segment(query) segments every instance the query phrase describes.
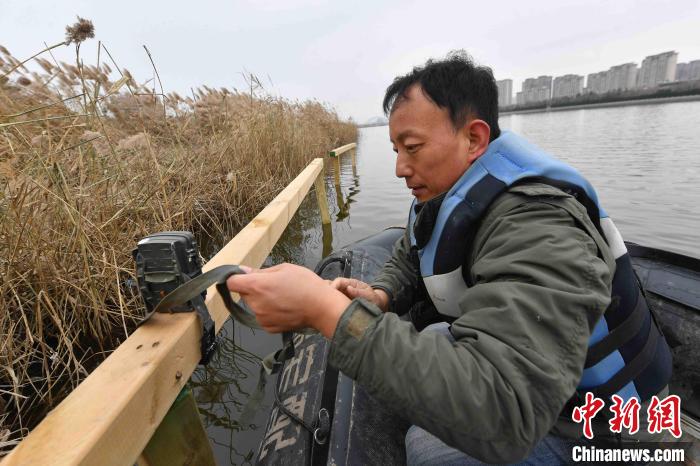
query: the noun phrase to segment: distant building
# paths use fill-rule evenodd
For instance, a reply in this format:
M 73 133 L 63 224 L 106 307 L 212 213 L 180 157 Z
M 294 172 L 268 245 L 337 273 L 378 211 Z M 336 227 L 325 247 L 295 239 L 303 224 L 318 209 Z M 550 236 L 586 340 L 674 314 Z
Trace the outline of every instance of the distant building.
M 521 92 L 517 93 L 516 100 L 518 105 L 523 105 L 528 104 L 545 102 L 551 99 L 552 93 L 552 77 L 543 75 L 536 78 L 528 78 L 523 83 Z
M 688 63 L 689 67 L 689 80 L 696 80 L 700 79 L 700 60 L 695 60 Z
M 636 87 L 638 72 L 638 66 L 634 63 L 627 63 L 611 67 L 608 71 L 607 82 L 607 92 L 608 92 L 632 89 Z
M 597 73 L 592 73 L 587 76 L 587 81 L 584 93 L 592 93 L 603 94 L 608 92 L 621 91 L 635 88 L 638 74 L 638 66 L 634 63 L 627 63 L 625 64 L 617 65 L 610 68 L 606 71 L 602 71 Z
M 637 83 L 637 87 L 644 88 L 654 87 L 662 83 L 674 81 L 675 77 L 678 53 L 674 51 L 670 51 L 659 54 L 648 56 L 644 59 L 638 74 Z
M 513 98 L 512 94 L 513 88 L 513 83 L 512 79 L 497 80 L 496 82 L 498 89 L 498 103 L 499 107 L 504 107 L 509 106 L 513 104 Z
M 524 104 L 524 96 L 522 91 L 516 93 L 516 104 L 519 105 L 519 106 Z
M 600 72 L 588 74 L 586 86 L 585 93 L 591 93 L 602 94 L 607 92 L 608 84 L 608 73 L 609 72 L 605 71 Z
M 556 77 L 553 82 L 553 87 L 552 98 L 575 97 L 583 92 L 584 77 L 579 75 L 567 74 L 567 75 Z
M 688 63 L 678 63 L 676 67 L 676 81 L 700 80 L 700 60 L 695 60 Z

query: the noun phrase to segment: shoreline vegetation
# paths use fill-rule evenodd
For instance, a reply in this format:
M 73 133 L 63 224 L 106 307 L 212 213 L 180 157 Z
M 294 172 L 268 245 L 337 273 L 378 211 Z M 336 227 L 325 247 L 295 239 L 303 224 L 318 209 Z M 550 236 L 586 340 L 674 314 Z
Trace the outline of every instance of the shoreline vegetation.
M 202 86 L 186 97 L 164 92 L 154 64 L 155 79 L 140 83 L 115 61 L 104 44 L 98 43 L 94 64 L 84 63 L 84 40 L 95 36 L 91 21 L 80 19 L 67 29 L 67 41 L 48 47 L 22 63 L 0 45 L 0 458 L 4 455 L 126 338 L 144 312 L 135 284 L 132 250 L 145 235 L 163 230 L 191 230 L 200 243 L 216 249 L 233 236 L 315 157 L 323 156 L 329 149 L 357 140 L 357 125 L 340 119 L 333 109 L 316 101 L 296 102 L 266 94 L 257 78 L 249 74 L 247 92 Z M 75 63 L 56 62 L 50 50 L 69 45 L 75 48 Z

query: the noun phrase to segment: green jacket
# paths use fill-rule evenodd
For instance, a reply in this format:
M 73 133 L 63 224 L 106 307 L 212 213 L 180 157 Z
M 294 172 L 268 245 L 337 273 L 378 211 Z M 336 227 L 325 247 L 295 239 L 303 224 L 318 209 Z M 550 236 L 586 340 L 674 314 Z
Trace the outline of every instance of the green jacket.
M 592 328 L 609 304 L 615 262 L 607 245 L 590 220 L 583 206 L 568 194 L 548 185 L 531 183 L 514 187 L 497 198 L 487 211 L 477 231 L 468 264 L 474 285 L 466 290 L 459 301 L 461 315 L 452 324 L 451 331 L 457 343 L 431 332 L 418 333 L 410 322 L 401 320 L 396 313 L 403 313 L 419 288 L 420 273 L 409 259 L 410 243 L 406 234 L 396 243 L 393 254 L 372 286 L 387 290 L 392 298 L 388 314 L 363 299 L 355 299 L 342 315 L 331 343 L 330 362 L 369 391 L 373 396 L 453 447 L 485 462 L 512 462 L 524 458 L 553 427 L 566 401 L 571 397 L 580 381 Z

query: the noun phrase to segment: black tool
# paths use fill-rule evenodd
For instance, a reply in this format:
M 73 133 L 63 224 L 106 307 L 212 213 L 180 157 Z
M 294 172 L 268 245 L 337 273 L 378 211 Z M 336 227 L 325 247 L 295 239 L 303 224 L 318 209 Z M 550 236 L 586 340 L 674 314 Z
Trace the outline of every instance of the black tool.
M 150 235 L 138 242 L 132 254 L 135 259 L 138 285 L 148 313 L 139 325 L 148 320 L 154 312 L 160 312 L 159 307 L 163 299 L 184 284 L 202 276 L 202 263 L 193 234 L 185 231 L 167 231 Z M 196 311 L 202 326 L 201 353 L 200 364 L 207 364 L 216 346 L 215 325 L 205 306 L 206 286 L 192 296 L 169 307 L 167 312 L 187 312 Z

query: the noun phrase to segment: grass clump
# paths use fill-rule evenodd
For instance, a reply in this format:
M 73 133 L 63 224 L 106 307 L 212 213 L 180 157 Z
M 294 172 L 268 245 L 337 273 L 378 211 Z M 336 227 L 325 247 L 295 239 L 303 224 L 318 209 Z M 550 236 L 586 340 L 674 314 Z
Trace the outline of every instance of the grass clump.
M 81 41 L 94 35 L 92 23 L 82 19 L 67 29 L 67 39 L 22 62 L 0 45 L 0 457 L 30 430 L 132 331 L 143 310 L 133 289 L 134 275 L 130 251 L 143 236 L 161 230 L 192 230 L 201 241 L 220 245 L 234 234 L 295 177 L 312 158 L 325 154 L 329 149 L 356 140 L 356 125 L 340 120 L 335 112 L 316 101 L 296 102 L 265 95 L 252 75 L 249 92 L 201 87 L 186 97 L 157 90 L 156 79 L 140 85 L 128 71 L 120 68 L 101 43 L 93 66 L 84 64 L 80 52 Z M 71 44 L 76 50 L 76 63 L 60 63 L 52 59 L 51 49 Z

